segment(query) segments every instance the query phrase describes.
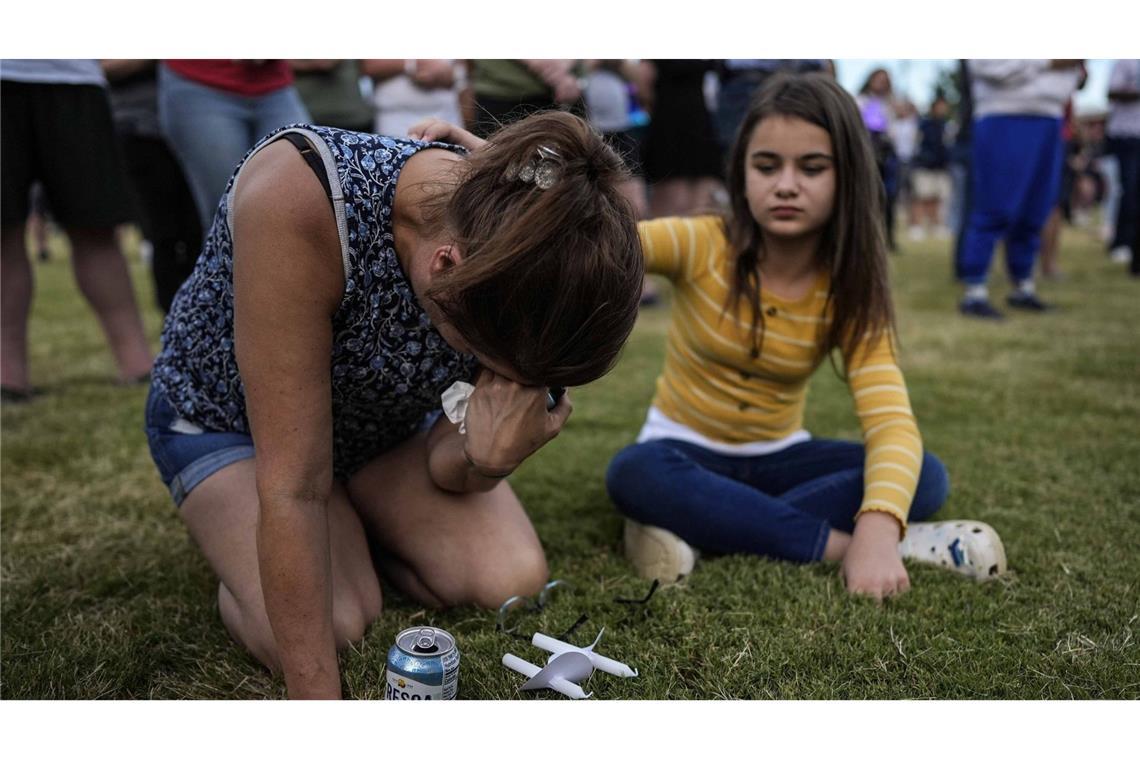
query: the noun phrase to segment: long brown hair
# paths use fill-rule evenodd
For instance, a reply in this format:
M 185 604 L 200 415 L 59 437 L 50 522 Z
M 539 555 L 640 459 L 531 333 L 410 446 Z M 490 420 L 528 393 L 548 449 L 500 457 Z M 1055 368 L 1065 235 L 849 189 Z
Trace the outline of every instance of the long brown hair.
M 621 159 L 584 120 L 563 112 L 549 112 L 533 115 L 493 134 L 486 145 L 461 164 L 459 182 L 442 207 L 442 224 L 465 256 L 460 264 L 437 277 L 427 292 L 456 330 L 478 351 L 515 369 L 526 381 L 538 385 L 582 385 L 603 375 L 614 365 L 637 317 L 644 265 L 633 211 L 617 187 L 629 175 Z M 517 177 L 518 168 L 539 155 L 539 147 L 555 152 L 558 176 L 547 190 Z
M 750 211 L 745 191 L 747 147 L 755 127 L 765 118 L 778 115 L 802 119 L 823 128 L 831 138 L 836 176 L 835 202 L 832 214 L 824 228 L 816 254 L 818 265 L 831 273 L 826 306 L 831 307 L 831 326 L 821 326 L 823 355 L 838 347 L 848 359 L 868 336 L 868 349 L 886 334 L 894 336 L 894 313 L 889 290 L 887 257 L 880 211 L 883 191 L 870 142 L 854 99 L 831 78 L 820 73 L 775 75 L 761 87 L 737 132 L 727 171 L 730 206 L 725 223 L 728 240 L 734 253 L 733 277 L 725 309 L 738 313 L 742 299 L 752 305 L 751 341 L 754 356 L 759 356 L 763 338 L 763 317 L 760 306 L 760 264 L 764 258 L 761 230 Z

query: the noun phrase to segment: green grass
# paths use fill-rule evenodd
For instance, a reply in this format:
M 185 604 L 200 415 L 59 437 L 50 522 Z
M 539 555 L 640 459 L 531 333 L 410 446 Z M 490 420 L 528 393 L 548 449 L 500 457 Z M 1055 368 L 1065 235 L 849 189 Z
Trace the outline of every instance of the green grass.
M 543 539 L 553 575 L 574 587 L 523 627 L 559 635 L 584 612 L 590 618 L 571 638 L 584 645 L 605 625 L 602 652 L 640 669 L 641 678 L 621 680 L 597 672 L 586 686 L 600 699 L 1140 698 L 1140 653 L 1135 636 L 1140 620 L 1140 284 L 1106 261 L 1099 244 L 1081 230 L 1066 230 L 1062 256 L 1068 279 L 1042 290 L 1064 310 L 1046 315 L 1015 315 L 1000 326 L 958 318 L 945 243 L 911 244 L 892 261 L 906 376 L 927 447 L 948 464 L 954 489 L 942 516 L 978 518 L 994 524 L 1005 541 L 1012 572 L 1000 581 L 980 586 L 933 568 L 911 567 L 912 592 L 881 607 L 845 593 L 832 565 L 800 566 L 745 556 L 702 560 L 688 581 L 660 589 L 647 606 L 631 611 L 613 598 L 642 596 L 649 586 L 632 574 L 620 551 L 620 519 L 605 496 L 602 477 L 606 463 L 638 430 L 663 358 L 664 310 L 646 311 L 618 367 L 608 378 L 575 393 L 576 411 L 564 433 L 511 479 Z M 46 392 L 28 406 L 3 405 L 0 499 L 2 697 L 8 698 L 281 698 L 284 687 L 229 641 L 217 615 L 215 579 L 185 533 L 149 459 L 141 421 L 145 390 L 113 387 L 111 360 L 57 243 L 55 260 L 36 266 L 38 281 L 31 330 L 33 381 Z M 466 699 L 542 699 L 515 691 L 522 679 L 499 664 L 507 650 L 535 661 L 541 652 L 495 631 L 495 612 L 465 608 L 442 612 L 423 610 L 386 587 L 384 615 L 341 661 L 348 697 L 379 698 L 386 652 L 399 629 L 429 622 L 455 633 L 463 654 L 459 695 Z M 857 438 L 860 431 L 844 386 L 825 368 L 812 380 L 807 425 L 816 435 Z M 156 340 L 160 324 L 143 267 L 132 265 L 149 330 Z

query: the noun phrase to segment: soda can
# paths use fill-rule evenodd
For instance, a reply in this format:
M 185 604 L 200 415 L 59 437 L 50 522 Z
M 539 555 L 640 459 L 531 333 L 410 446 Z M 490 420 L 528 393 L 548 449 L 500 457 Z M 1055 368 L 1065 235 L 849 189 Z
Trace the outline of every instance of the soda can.
M 406 629 L 399 633 L 388 654 L 387 662 L 385 699 L 402 700 L 448 700 L 456 698 L 460 655 L 453 636 L 439 628 L 425 626 Z

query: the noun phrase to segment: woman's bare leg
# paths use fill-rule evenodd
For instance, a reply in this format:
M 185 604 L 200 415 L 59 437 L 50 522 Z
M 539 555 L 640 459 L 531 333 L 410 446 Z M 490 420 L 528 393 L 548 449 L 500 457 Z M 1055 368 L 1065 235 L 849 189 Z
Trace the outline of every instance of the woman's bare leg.
M 223 468 L 200 484 L 187 496 L 181 507 L 181 515 L 196 543 L 220 580 L 218 599 L 222 619 L 231 636 L 274 672 L 280 670 L 277 648 L 264 605 L 257 554 L 257 530 L 259 507 L 253 459 L 245 459 Z M 332 566 L 333 626 L 338 649 L 363 637 L 365 629 L 381 613 L 381 592 L 361 522 L 349 502 L 343 486 L 334 485 L 328 508 L 330 551 Z
M 424 604 L 435 606 L 470 604 L 492 608 L 515 595 L 538 592 L 549 576 L 542 546 L 521 504 L 505 480 L 488 493 L 457 494 L 441 490 L 431 479 L 427 468 L 426 433 L 421 433 L 366 465 L 348 482 L 348 494 L 378 552 L 377 560 L 387 577 L 400 590 Z

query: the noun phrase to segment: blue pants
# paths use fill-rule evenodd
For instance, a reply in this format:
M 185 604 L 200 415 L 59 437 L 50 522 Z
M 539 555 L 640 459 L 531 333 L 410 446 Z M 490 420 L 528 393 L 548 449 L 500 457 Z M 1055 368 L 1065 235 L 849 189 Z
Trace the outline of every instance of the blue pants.
M 662 527 L 703 551 L 718 554 L 749 553 L 802 562 L 821 560 L 830 529 L 851 532 L 863 497 L 864 446 L 848 441 L 812 440 L 763 456 L 728 456 L 682 441 L 663 439 L 632 445 L 617 453 L 606 474 L 607 491 L 621 513 L 637 522 Z M 934 456 L 926 453 L 909 517 L 913 521 L 927 519 L 943 505 L 950 487 L 945 466 Z
M 972 285 L 985 283 L 996 243 L 1005 240 L 1007 270 L 1014 282 L 1030 279 L 1040 244 L 1040 233 L 1058 198 L 1063 160 L 1060 119 L 1038 116 L 986 116 L 974 122 L 972 165 L 971 208 L 959 264 L 959 273 L 964 282 Z
M 1140 138 L 1132 137 L 1107 138 L 1108 151 L 1117 158 L 1121 190 L 1120 200 L 1115 223 L 1115 233 L 1111 247 L 1127 246 L 1132 247 L 1136 238 L 1138 217 L 1140 217 Z M 1140 255 L 1140 251 L 1133 250 L 1134 255 Z
M 295 89 L 291 86 L 258 96 L 242 96 L 204 85 L 181 76 L 165 66 L 160 66 L 158 74 L 159 119 L 164 136 L 181 164 L 194 198 L 204 231 L 209 229 L 225 188 L 237 165 L 258 140 L 279 127 L 308 120 L 308 113 Z

